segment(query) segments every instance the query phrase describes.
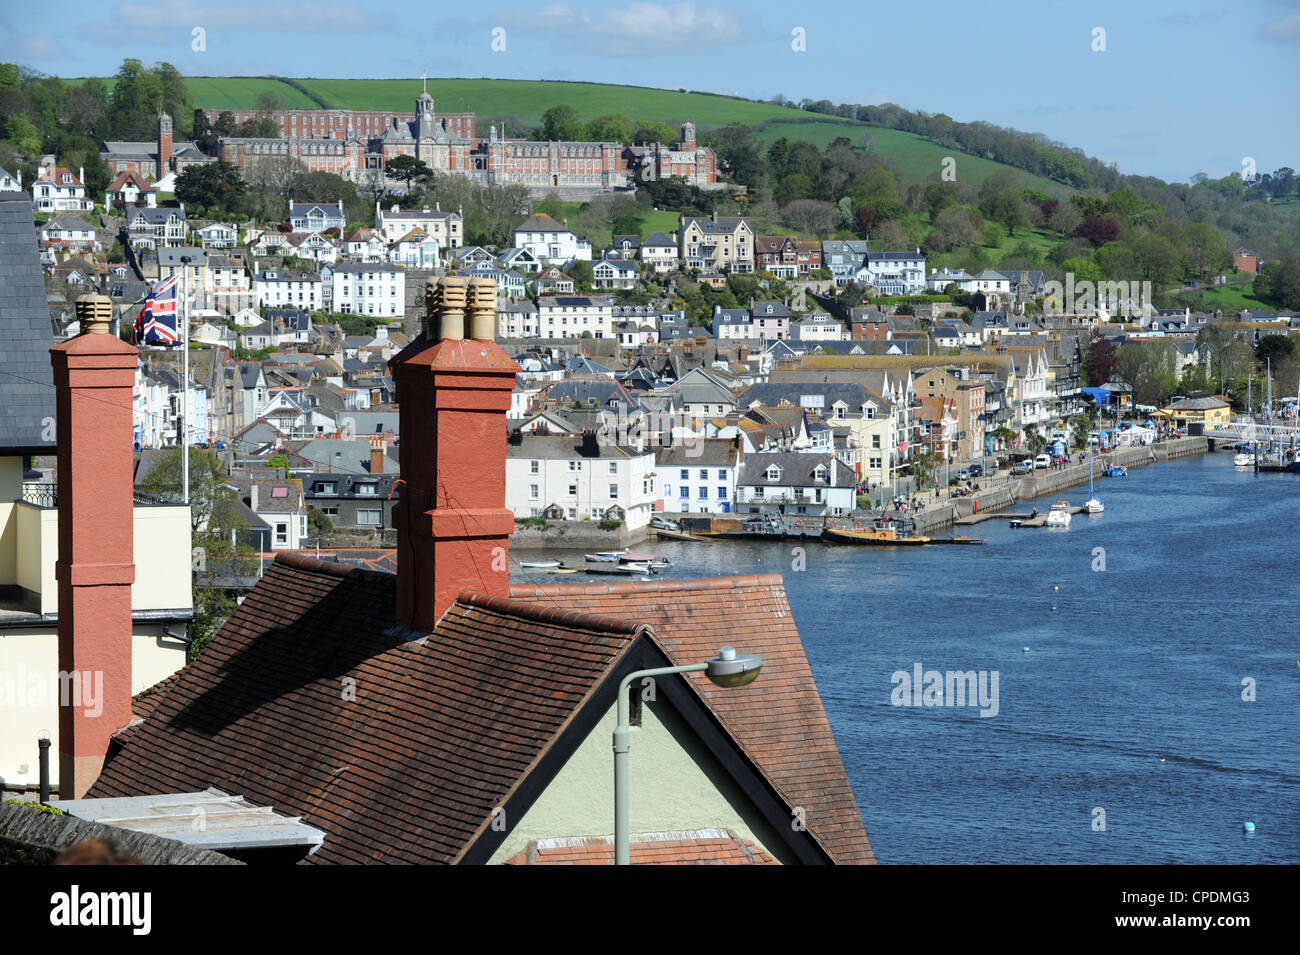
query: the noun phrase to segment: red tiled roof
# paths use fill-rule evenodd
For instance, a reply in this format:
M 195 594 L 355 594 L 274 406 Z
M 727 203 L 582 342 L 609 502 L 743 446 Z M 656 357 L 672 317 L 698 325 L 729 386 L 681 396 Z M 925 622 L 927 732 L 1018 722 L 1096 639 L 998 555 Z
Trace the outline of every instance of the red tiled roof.
M 629 862 L 634 865 L 777 865 L 776 860 L 756 844 L 741 838 L 729 830 L 707 830 L 695 832 L 632 834 L 629 841 Z M 615 862 L 612 836 L 570 839 L 532 840 L 527 848 L 506 860 L 508 865 L 611 865 Z
M 871 863 L 875 860 L 778 574 L 745 577 L 563 585 L 512 586 L 512 598 L 544 601 L 587 612 L 635 620 L 652 626 L 656 639 L 676 665 L 712 657 L 723 643 L 762 655 L 764 662 L 762 676 L 742 692 L 718 688 L 701 673 L 688 674 L 689 683 L 790 806 L 803 807 L 806 826 L 840 864 Z
M 409 641 L 394 628 L 396 577 L 282 555 L 199 659 L 184 668 L 145 721 L 134 726 L 87 795 L 105 797 L 195 791 L 214 786 L 303 819 L 329 834 L 311 862 L 453 862 L 491 822 L 494 807 L 500 807 L 616 661 L 643 630 L 635 623 L 464 593 L 426 640 Z
M 778 576 L 637 584 L 516 588 L 509 599 L 463 591 L 434 631 L 420 639 L 395 624 L 396 577 L 281 554 L 206 651 L 140 707 L 149 717 L 126 731 L 88 796 L 105 797 L 221 789 L 303 819 L 330 834 L 311 862 L 456 862 L 486 834 L 495 810 L 521 793 L 534 770 L 631 648 L 649 643 L 674 662 L 697 662 L 726 642 L 765 657 L 764 677 L 743 692 L 721 690 L 693 673 L 688 684 L 787 809 L 800 809 L 810 837 L 838 862 L 874 862 Z

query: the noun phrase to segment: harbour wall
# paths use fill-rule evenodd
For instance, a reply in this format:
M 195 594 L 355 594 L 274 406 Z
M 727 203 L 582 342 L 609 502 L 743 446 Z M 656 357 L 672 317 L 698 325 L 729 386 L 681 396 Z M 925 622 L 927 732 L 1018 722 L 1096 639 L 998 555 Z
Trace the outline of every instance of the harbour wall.
M 890 516 L 917 520 L 918 533 L 926 533 L 951 526 L 956 518 L 972 514 L 978 501 L 980 513 L 991 513 L 1008 508 L 1019 501 L 1054 493 L 1068 488 L 1087 484 L 1089 467 L 1086 463 L 1056 470 L 1040 471 L 1031 476 L 1001 484 L 966 497 L 936 501 L 927 498 L 925 508 L 919 512 L 909 509 L 906 516 L 896 511 L 887 512 Z M 1101 477 L 1104 469 L 1112 463 L 1131 468 L 1207 452 L 1210 444 L 1205 437 L 1185 437 L 1146 446 L 1122 449 L 1095 457 L 1093 463 L 1094 479 Z
M 518 526 L 509 537 L 510 550 L 536 550 L 550 548 L 566 548 L 581 549 L 591 552 L 625 549 L 630 545 L 644 540 L 648 534 L 648 528 L 641 528 L 630 532 L 625 524 L 614 530 L 602 530 L 597 521 L 564 521 L 557 520 L 549 522 L 546 528 Z

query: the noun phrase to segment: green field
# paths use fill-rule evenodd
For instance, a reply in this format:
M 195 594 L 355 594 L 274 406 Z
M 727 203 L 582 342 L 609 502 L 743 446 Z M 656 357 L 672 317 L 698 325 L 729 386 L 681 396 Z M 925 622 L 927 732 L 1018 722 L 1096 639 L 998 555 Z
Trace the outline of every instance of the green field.
M 266 78 L 242 77 L 213 78 L 209 77 L 186 78 L 186 84 L 193 96 L 196 107 L 218 109 L 248 109 L 253 107 L 259 94 L 268 90 L 278 95 L 288 108 L 317 108 L 317 104 L 297 89 L 277 80 Z
M 513 116 L 528 125 L 538 125 L 545 110 L 557 104 L 568 104 L 588 119 L 606 113 L 623 113 L 639 120 L 676 124 L 690 119 L 702 129 L 735 121 L 750 125 L 771 119 L 804 114 L 794 109 L 710 94 L 591 83 L 480 79 L 430 79 L 429 90 L 440 112 L 474 112 L 482 117 Z M 335 108 L 390 110 L 396 112 L 412 112 L 421 87 L 420 79 L 308 79 L 295 80 Z M 268 81 L 254 78 L 198 79 L 186 80 L 194 95 L 196 106 L 208 108 L 250 108 Z M 312 106 L 305 96 L 280 82 L 272 86 L 293 105 Z
M 1221 309 L 1226 313 L 1236 313 L 1245 309 L 1267 311 L 1274 311 L 1278 306 L 1258 300 L 1252 293 L 1250 284 L 1238 284 L 1218 287 L 1204 291 L 1181 293 L 1178 296 L 1179 301 L 1186 301 L 1194 307 L 1207 311 Z
M 859 147 L 869 138 L 872 151 L 895 162 L 906 181 L 923 181 L 938 172 L 946 155 L 955 157 L 957 178 L 979 185 L 994 171 L 1011 167 L 988 159 L 966 155 L 912 134 L 825 116 L 812 117 L 806 111 L 713 94 L 594 83 L 461 78 L 430 80 L 429 89 L 440 112 L 475 112 L 480 118 L 511 117 L 528 126 L 540 125 L 542 112 L 554 105 L 567 104 L 587 119 L 608 113 L 623 113 L 642 121 L 656 121 L 674 125 L 691 120 L 701 132 L 733 122 L 758 127 L 755 138 L 765 146 L 781 137 L 809 140 L 823 146 L 844 135 Z M 421 86 L 420 79 L 307 79 L 294 80 L 334 108 L 412 112 Z M 307 95 L 279 80 L 253 77 L 194 77 L 186 80 L 198 108 L 249 109 L 263 90 L 272 90 L 291 108 L 313 108 L 317 106 Z M 1018 172 L 1022 186 L 1060 197 L 1071 193 L 1071 188 L 1028 173 Z

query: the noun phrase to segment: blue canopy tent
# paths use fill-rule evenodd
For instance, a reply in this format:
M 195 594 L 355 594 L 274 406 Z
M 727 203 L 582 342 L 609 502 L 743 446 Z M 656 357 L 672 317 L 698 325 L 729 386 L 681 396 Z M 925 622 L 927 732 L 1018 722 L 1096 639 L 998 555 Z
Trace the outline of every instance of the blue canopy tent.
M 1108 408 L 1111 406 L 1112 392 L 1103 387 L 1085 387 L 1080 389 L 1085 394 L 1089 396 L 1097 406 L 1103 406 Z

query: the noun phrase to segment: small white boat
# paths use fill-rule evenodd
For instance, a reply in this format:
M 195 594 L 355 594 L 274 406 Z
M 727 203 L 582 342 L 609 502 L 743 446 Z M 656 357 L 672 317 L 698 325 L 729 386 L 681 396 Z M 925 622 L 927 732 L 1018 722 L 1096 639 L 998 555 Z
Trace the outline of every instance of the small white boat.
M 1054 504 L 1050 508 L 1044 525 L 1048 527 L 1068 528 L 1072 517 L 1068 501 L 1059 501 Z
M 1089 500 L 1085 501 L 1084 512 L 1088 514 L 1099 514 L 1104 512 L 1104 507 L 1101 501 L 1097 498 L 1093 492 L 1093 459 L 1091 445 L 1089 451 Z M 1065 525 L 1068 526 L 1068 519 Z
M 524 569 L 544 569 L 557 568 L 561 565 L 559 561 L 539 561 L 535 562 L 520 562 L 520 567 Z
M 1233 455 L 1233 466 L 1239 468 L 1248 468 L 1253 466 L 1254 462 L 1254 456 L 1246 453 L 1238 452 Z
M 625 552 L 618 556 L 619 562 L 626 565 L 645 566 L 652 569 L 665 569 L 673 566 L 671 561 L 666 558 L 649 554 Z
M 618 561 L 626 551 L 618 552 L 601 552 L 584 555 L 587 562 L 604 562 L 613 563 Z

